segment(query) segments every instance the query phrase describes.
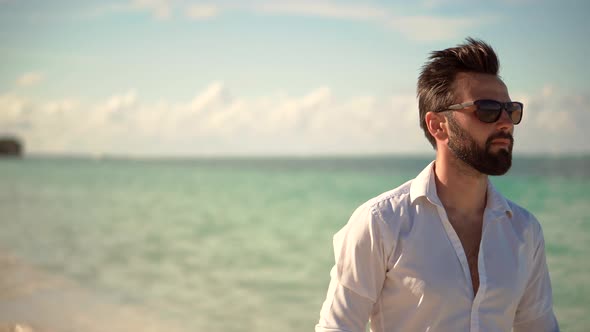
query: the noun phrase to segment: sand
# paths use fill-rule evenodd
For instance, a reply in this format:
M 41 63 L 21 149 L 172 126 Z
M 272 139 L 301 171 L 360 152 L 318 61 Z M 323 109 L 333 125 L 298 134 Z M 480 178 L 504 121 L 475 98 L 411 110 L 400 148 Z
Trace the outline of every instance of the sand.
M 186 332 L 187 330 L 170 322 L 166 322 L 143 308 L 135 307 L 110 302 L 103 296 L 84 287 L 72 280 L 43 270 L 26 263 L 15 255 L 5 251 L 0 251 L 0 332 L 100 332 L 104 331 L 115 332 L 141 331 L 150 332 L 162 331 L 173 332 Z

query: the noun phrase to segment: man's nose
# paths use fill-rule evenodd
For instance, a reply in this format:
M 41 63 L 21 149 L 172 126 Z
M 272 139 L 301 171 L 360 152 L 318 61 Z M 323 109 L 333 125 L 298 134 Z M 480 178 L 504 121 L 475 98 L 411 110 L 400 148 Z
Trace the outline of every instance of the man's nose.
M 503 109 L 500 117 L 496 123 L 498 129 L 505 131 L 512 131 L 514 125 L 508 111 L 504 109 Z

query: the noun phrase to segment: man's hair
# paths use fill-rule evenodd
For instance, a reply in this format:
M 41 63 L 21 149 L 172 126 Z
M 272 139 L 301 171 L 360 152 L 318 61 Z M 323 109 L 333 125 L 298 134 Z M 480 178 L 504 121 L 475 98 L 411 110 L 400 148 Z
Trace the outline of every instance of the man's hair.
M 429 61 L 425 63 L 420 74 L 417 86 L 417 94 L 419 106 L 420 125 L 423 130 L 426 137 L 436 150 L 436 142 L 433 136 L 429 132 L 426 124 L 425 117 L 426 113 L 439 111 L 445 109 L 454 103 L 454 97 L 453 90 L 455 79 L 457 74 L 463 72 L 471 72 L 498 75 L 499 67 L 499 62 L 497 56 L 491 46 L 483 41 L 468 37 L 465 43 L 460 44 L 455 47 L 439 51 L 433 51 L 429 57 Z

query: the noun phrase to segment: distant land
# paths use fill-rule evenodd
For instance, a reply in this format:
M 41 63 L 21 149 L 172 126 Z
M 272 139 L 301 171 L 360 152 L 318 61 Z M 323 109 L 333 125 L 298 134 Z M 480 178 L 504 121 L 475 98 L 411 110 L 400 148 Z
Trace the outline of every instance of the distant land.
M 22 156 L 23 152 L 23 146 L 19 139 L 12 137 L 0 137 L 0 157 L 11 156 L 18 157 Z

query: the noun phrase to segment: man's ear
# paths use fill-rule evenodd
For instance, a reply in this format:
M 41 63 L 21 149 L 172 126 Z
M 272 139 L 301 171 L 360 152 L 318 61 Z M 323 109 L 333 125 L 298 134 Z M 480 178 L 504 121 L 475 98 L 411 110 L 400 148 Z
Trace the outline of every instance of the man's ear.
M 427 126 L 429 133 L 437 140 L 446 140 L 448 137 L 447 127 L 446 124 L 447 120 L 445 116 L 440 113 L 433 112 L 429 112 L 425 114 L 425 122 Z

